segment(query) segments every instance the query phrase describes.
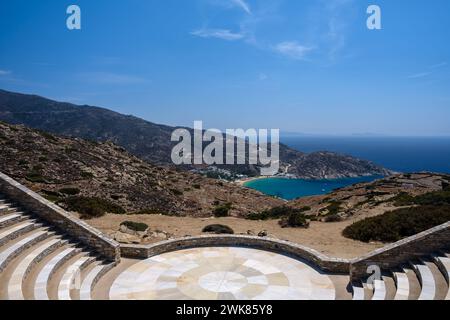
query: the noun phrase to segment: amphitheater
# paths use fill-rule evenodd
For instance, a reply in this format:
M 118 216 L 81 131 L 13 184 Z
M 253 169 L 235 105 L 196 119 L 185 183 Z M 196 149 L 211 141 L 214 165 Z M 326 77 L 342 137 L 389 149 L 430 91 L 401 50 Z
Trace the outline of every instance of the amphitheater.
M 331 258 L 306 247 L 284 241 L 248 236 L 214 236 L 194 237 L 167 241 L 148 246 L 120 245 L 104 235 L 0 172 L 0 299 L 5 300 L 175 300 L 181 299 L 196 300 L 372 300 L 449 300 L 450 250 L 450 222 L 353 260 Z M 372 269 L 376 273 L 370 277 Z

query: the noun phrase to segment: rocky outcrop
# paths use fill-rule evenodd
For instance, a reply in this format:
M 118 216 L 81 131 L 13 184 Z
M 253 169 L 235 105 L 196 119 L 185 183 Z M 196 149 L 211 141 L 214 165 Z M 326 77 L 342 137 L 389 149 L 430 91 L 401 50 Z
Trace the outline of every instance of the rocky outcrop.
M 152 165 L 128 153 L 122 148 L 111 143 L 100 143 L 79 139 L 65 138 L 20 126 L 16 126 L 0 123 L 0 165 L 1 171 L 24 184 L 48 199 L 64 207 L 68 199 L 74 196 L 78 199 L 95 198 L 91 202 L 103 206 L 107 205 L 106 211 L 113 213 L 161 214 L 165 215 L 205 217 L 212 215 L 215 207 L 225 204 L 231 203 L 230 216 L 244 216 L 257 208 L 268 208 L 282 204 L 284 201 L 263 195 L 258 192 L 240 187 L 234 184 L 206 178 L 200 175 L 189 172 L 179 171 L 168 167 Z M 78 206 L 85 201 L 76 201 Z

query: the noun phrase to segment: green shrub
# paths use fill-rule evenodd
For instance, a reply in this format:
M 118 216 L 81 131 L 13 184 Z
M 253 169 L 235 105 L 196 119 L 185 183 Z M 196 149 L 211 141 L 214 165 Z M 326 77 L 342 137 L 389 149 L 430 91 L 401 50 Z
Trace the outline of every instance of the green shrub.
M 324 222 L 330 223 L 334 222 L 338 222 L 342 221 L 342 218 L 337 214 L 333 214 L 335 215 L 329 215 L 324 218 Z
M 82 171 L 80 174 L 82 178 L 87 179 L 92 179 L 94 177 L 93 173 L 85 171 Z
M 353 224 L 344 229 L 343 234 L 345 237 L 366 242 L 374 241 L 389 242 L 394 242 L 421 232 L 446 222 L 450 220 L 450 206 L 423 206 L 398 209 L 379 216 L 368 218 Z
M 157 209 L 147 208 L 149 209 L 145 209 L 129 213 L 126 214 L 130 215 L 169 215 Z
M 421 195 L 415 197 L 410 195 L 406 193 L 401 193 L 391 200 L 394 201 L 394 205 L 397 206 L 421 205 L 430 205 L 435 206 L 450 205 L 450 190 L 445 190 L 441 191 L 432 192 Z
M 205 233 L 226 234 L 234 234 L 234 230 L 229 227 L 225 225 L 215 224 L 214 225 L 210 225 L 203 228 L 202 232 Z
M 443 181 L 442 184 L 442 190 L 445 191 L 450 191 L 450 183 L 446 182 Z
M 32 169 L 33 171 L 37 172 L 42 170 L 45 168 L 40 164 L 36 165 L 34 165 Z
M 246 219 L 253 220 L 263 220 L 263 221 L 267 220 L 278 219 L 284 217 L 286 217 L 292 213 L 301 212 L 310 210 L 310 208 L 306 207 L 305 207 L 301 209 L 296 209 L 289 207 L 285 206 L 281 206 L 279 207 L 275 207 L 268 210 L 265 210 L 259 213 L 252 213 L 248 215 L 247 215 Z M 309 210 L 304 210 L 307 209 Z
M 120 206 L 113 203 L 105 199 L 98 198 L 94 197 L 86 197 L 77 196 L 64 199 L 59 202 L 65 204 L 70 211 L 75 211 L 81 214 L 82 219 L 87 219 L 95 217 L 102 217 L 105 213 L 122 214 L 126 214 L 125 210 Z
M 41 192 L 43 195 L 43 197 L 49 201 L 57 203 L 59 200 L 61 200 L 61 195 L 57 192 L 52 191 L 48 190 L 41 190 Z
M 413 205 L 414 203 L 414 197 L 405 192 L 401 192 L 401 193 L 391 199 L 392 202 L 393 200 L 394 206 L 400 207 L 401 206 L 406 206 Z
M 213 215 L 216 217 L 227 217 L 229 214 L 230 209 L 231 211 L 232 205 L 231 203 L 225 203 L 227 204 L 220 205 L 215 207 L 213 211 Z
M 183 192 L 177 189 L 171 189 L 171 191 L 175 196 L 179 196 L 183 195 Z
M 149 227 L 148 225 L 144 223 L 140 223 L 131 221 L 126 221 L 121 223 L 121 226 L 124 226 L 131 230 L 138 232 L 145 232 Z
M 288 215 L 288 216 L 281 219 L 279 223 L 281 227 L 304 228 L 308 228 L 309 226 L 309 222 L 304 214 L 300 212 L 293 212 Z
M 75 187 L 70 187 L 66 188 L 63 188 L 58 191 L 63 194 L 72 196 L 76 195 L 80 193 L 80 189 L 79 189 Z
M 327 216 L 330 215 L 335 215 L 339 213 L 342 209 L 341 208 L 342 202 L 340 201 L 333 201 L 329 203 L 329 205 L 325 208 L 320 211 L 323 212 L 327 211 Z
M 25 178 L 29 181 L 35 183 L 46 183 L 46 181 L 45 179 L 40 172 L 33 170 L 27 174 Z
M 450 205 L 450 192 L 449 190 L 445 190 L 443 191 L 439 191 L 435 192 L 427 193 L 423 195 L 417 196 L 414 199 L 414 203 L 420 205 L 428 205 L 439 206 Z
M 47 132 L 39 130 L 37 130 L 40 134 L 43 137 L 48 140 L 55 141 L 57 141 L 57 139 L 51 134 Z
M 18 165 L 20 166 L 24 166 L 29 164 L 30 163 L 26 160 L 19 160 Z

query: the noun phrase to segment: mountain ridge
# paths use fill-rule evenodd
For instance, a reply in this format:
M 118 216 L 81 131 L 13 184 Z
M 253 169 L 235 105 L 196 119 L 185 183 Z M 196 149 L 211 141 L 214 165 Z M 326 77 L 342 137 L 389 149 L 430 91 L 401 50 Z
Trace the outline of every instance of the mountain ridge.
M 174 127 L 158 124 L 130 115 L 124 115 L 105 108 L 86 105 L 77 105 L 65 102 L 59 102 L 36 95 L 29 95 L 0 90 L 0 120 L 12 124 L 18 124 L 64 136 L 75 137 L 102 142 L 110 141 L 123 147 L 132 154 L 157 165 L 171 165 L 171 152 L 174 145 L 170 140 L 173 130 L 186 127 Z M 308 179 L 325 179 L 377 175 L 390 175 L 392 172 L 368 161 L 331 152 L 304 153 L 290 148 L 284 144 L 280 144 L 280 171 L 292 177 Z M 251 176 L 258 175 L 258 167 L 250 165 L 224 165 L 219 167 L 233 172 Z

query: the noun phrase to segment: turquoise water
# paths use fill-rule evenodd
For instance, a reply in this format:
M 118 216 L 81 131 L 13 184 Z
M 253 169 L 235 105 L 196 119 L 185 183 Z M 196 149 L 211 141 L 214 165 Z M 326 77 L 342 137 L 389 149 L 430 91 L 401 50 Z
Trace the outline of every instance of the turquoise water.
M 328 180 L 311 180 L 295 179 L 271 178 L 255 180 L 245 183 L 245 186 L 259 191 L 265 194 L 278 197 L 287 200 L 292 200 L 301 197 L 326 194 L 336 189 L 363 182 L 370 182 L 382 178 L 379 176 L 372 176 L 370 177 L 348 178 Z

